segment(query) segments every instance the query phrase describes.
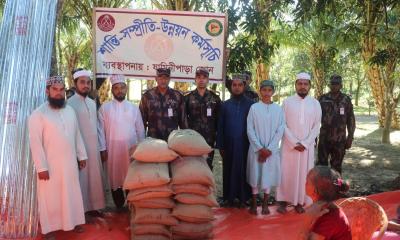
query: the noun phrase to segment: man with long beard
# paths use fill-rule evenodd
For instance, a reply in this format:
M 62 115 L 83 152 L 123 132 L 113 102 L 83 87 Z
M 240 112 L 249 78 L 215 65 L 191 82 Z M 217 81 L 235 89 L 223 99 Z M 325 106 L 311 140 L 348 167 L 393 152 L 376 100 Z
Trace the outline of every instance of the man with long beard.
M 82 232 L 83 228 L 79 225 L 85 223 L 84 210 L 81 190 L 79 180 L 79 169 L 85 168 L 87 156 L 84 144 L 79 128 L 75 112 L 71 107 L 65 104 L 65 87 L 63 77 L 59 76 L 49 77 L 46 83 L 46 93 L 48 97 L 48 101 L 44 103 L 33 112 L 29 118 L 29 137 L 32 156 L 38 176 L 37 192 L 38 200 L 40 222 L 42 234 L 45 234 L 45 239 L 56 239 L 52 233 L 57 230 L 61 230 L 68 231 L 73 229 L 78 232 Z
M 68 105 L 74 109 L 77 116 L 80 129 L 88 156 L 87 167 L 80 172 L 80 180 L 85 212 L 93 216 L 98 216 L 99 214 L 98 210 L 105 207 L 105 199 L 102 181 L 102 167 L 100 159 L 100 154 L 98 150 L 97 115 L 96 103 L 92 99 L 88 97 L 91 87 L 92 82 L 90 78 L 91 72 L 83 69 L 76 69 L 73 74 L 74 83 L 76 90 L 74 95 L 68 99 Z
M 223 159 L 223 195 L 224 205 L 229 206 L 233 205 L 238 199 L 238 207 L 245 207 L 245 204 L 251 196 L 251 190 L 246 180 L 246 175 L 247 157 L 249 146 L 249 142 L 247 134 L 247 116 L 251 106 L 254 102 L 250 99 L 244 96 L 245 84 L 245 76 L 240 74 L 232 76 L 232 97 L 223 103 L 221 109 L 218 123 L 217 146 Z
M 306 195 L 305 186 L 307 173 L 314 167 L 314 156 L 315 140 L 319 133 L 322 113 L 320 104 L 315 98 L 308 96 L 311 86 L 311 78 L 309 74 L 305 73 L 299 73 L 296 78 L 295 84 L 296 94 L 287 98 L 283 102 L 282 107 L 285 115 L 286 125 L 282 141 L 281 152 L 281 166 L 282 168 L 281 183 L 277 189 L 277 200 L 281 202 L 277 212 L 286 213 L 286 208 L 288 202 L 295 206 L 296 213 L 304 213 L 303 205 L 311 204 L 311 199 Z
M 138 107 L 126 100 L 127 86 L 123 75 L 112 75 L 110 79 L 112 86 L 112 92 L 114 99 L 102 105 L 99 110 L 98 117 L 99 124 L 98 125 L 101 159 L 105 163 L 114 202 L 117 208 L 122 208 L 125 202 L 124 192 L 122 188 L 130 163 L 130 158 L 129 153 L 133 151 L 139 142 L 144 139 L 145 135 L 141 114 Z

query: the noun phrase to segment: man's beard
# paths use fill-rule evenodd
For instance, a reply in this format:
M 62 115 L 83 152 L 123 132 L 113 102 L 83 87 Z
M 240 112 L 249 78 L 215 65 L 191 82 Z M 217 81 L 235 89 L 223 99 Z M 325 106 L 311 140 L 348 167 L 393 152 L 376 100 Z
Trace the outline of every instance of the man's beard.
M 120 102 L 123 102 L 121 101 L 125 100 L 126 95 L 120 96 L 112 95 L 115 97 L 113 98 Z
M 306 93 L 297 93 L 301 98 L 305 98 L 308 94 L 308 92 Z
M 89 93 L 89 91 L 85 92 L 80 92 L 80 91 L 76 89 L 76 93 L 77 93 L 83 97 L 87 97 Z
M 49 103 L 52 108 L 59 109 L 65 107 L 65 99 L 63 98 L 59 99 L 55 98 L 51 98 L 49 95 L 48 98 L 47 97 Z

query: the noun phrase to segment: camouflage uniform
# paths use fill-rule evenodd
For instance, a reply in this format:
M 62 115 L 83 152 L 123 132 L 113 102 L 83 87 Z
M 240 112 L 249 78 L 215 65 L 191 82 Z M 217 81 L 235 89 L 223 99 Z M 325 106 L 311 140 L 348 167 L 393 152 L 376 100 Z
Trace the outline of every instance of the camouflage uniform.
M 342 163 L 345 153 L 345 146 L 347 138 L 353 138 L 355 127 L 355 120 L 352 103 L 350 97 L 340 92 L 335 100 L 330 93 L 324 94 L 319 99 L 322 111 L 322 118 L 318 146 L 318 160 L 317 164 L 322 165 L 328 165 L 328 160 L 330 156 L 330 163 L 331 167 L 339 172 L 342 170 Z M 346 137 L 346 126 L 347 128 L 348 136 Z
M 221 104 L 221 100 L 219 96 L 215 93 L 207 89 L 205 92 L 204 96 L 200 96 L 197 89 L 188 93 L 185 97 L 185 103 L 188 122 L 189 128 L 194 130 L 200 133 L 205 139 L 208 144 L 213 148 L 215 144 L 217 130 L 218 120 L 218 116 Z M 212 170 L 212 163 L 214 155 L 214 150 L 209 155 L 207 162 Z M 207 109 L 211 109 L 211 113 L 210 110 Z
M 146 136 L 167 141 L 169 134 L 174 130 L 179 128 L 183 129 L 187 128 L 187 121 L 185 111 L 184 100 L 183 96 L 180 92 L 170 88 L 168 88 L 166 93 L 162 95 L 157 87 L 155 87 L 145 92 L 142 97 L 139 107 L 142 115 L 145 129 L 147 133 Z
M 246 88 L 244 92 L 244 96 L 245 96 L 250 99 L 254 101 L 254 102 L 258 102 L 259 100 L 259 96 L 250 86 L 246 85 Z

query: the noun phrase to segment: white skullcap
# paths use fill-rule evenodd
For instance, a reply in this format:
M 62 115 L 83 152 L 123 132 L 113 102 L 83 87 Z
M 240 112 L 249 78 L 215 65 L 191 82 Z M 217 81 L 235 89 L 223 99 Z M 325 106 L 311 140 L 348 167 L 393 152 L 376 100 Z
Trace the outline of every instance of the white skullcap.
M 311 78 L 311 77 L 308 73 L 302 72 L 298 74 L 297 73 L 296 80 L 301 79 L 309 80 L 310 82 Z
M 91 76 L 91 72 L 87 70 L 82 70 L 75 72 L 73 75 L 73 79 L 76 79 L 83 76 L 88 77 L 90 78 Z
M 125 83 L 125 79 L 124 75 L 111 75 L 110 80 L 112 85 L 119 83 Z

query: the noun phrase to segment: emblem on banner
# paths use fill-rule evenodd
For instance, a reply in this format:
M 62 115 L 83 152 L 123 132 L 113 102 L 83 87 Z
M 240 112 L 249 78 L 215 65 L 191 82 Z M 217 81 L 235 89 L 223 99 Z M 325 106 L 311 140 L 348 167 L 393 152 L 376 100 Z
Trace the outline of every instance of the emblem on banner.
M 217 36 L 221 34 L 223 30 L 223 26 L 221 22 L 219 20 L 215 19 L 212 19 L 208 21 L 205 27 L 206 32 L 210 35 L 213 36 Z
M 144 44 L 144 49 L 147 56 L 151 59 L 157 61 L 163 61 L 169 58 L 172 54 L 174 50 L 174 48 L 173 43 L 171 39 L 161 34 L 157 33 L 156 33 L 151 35 L 151 36 L 147 38 Z
M 104 32 L 108 32 L 114 29 L 115 24 L 115 20 L 114 17 L 108 14 L 103 14 L 105 15 L 101 15 L 97 21 L 97 25 L 100 30 Z

